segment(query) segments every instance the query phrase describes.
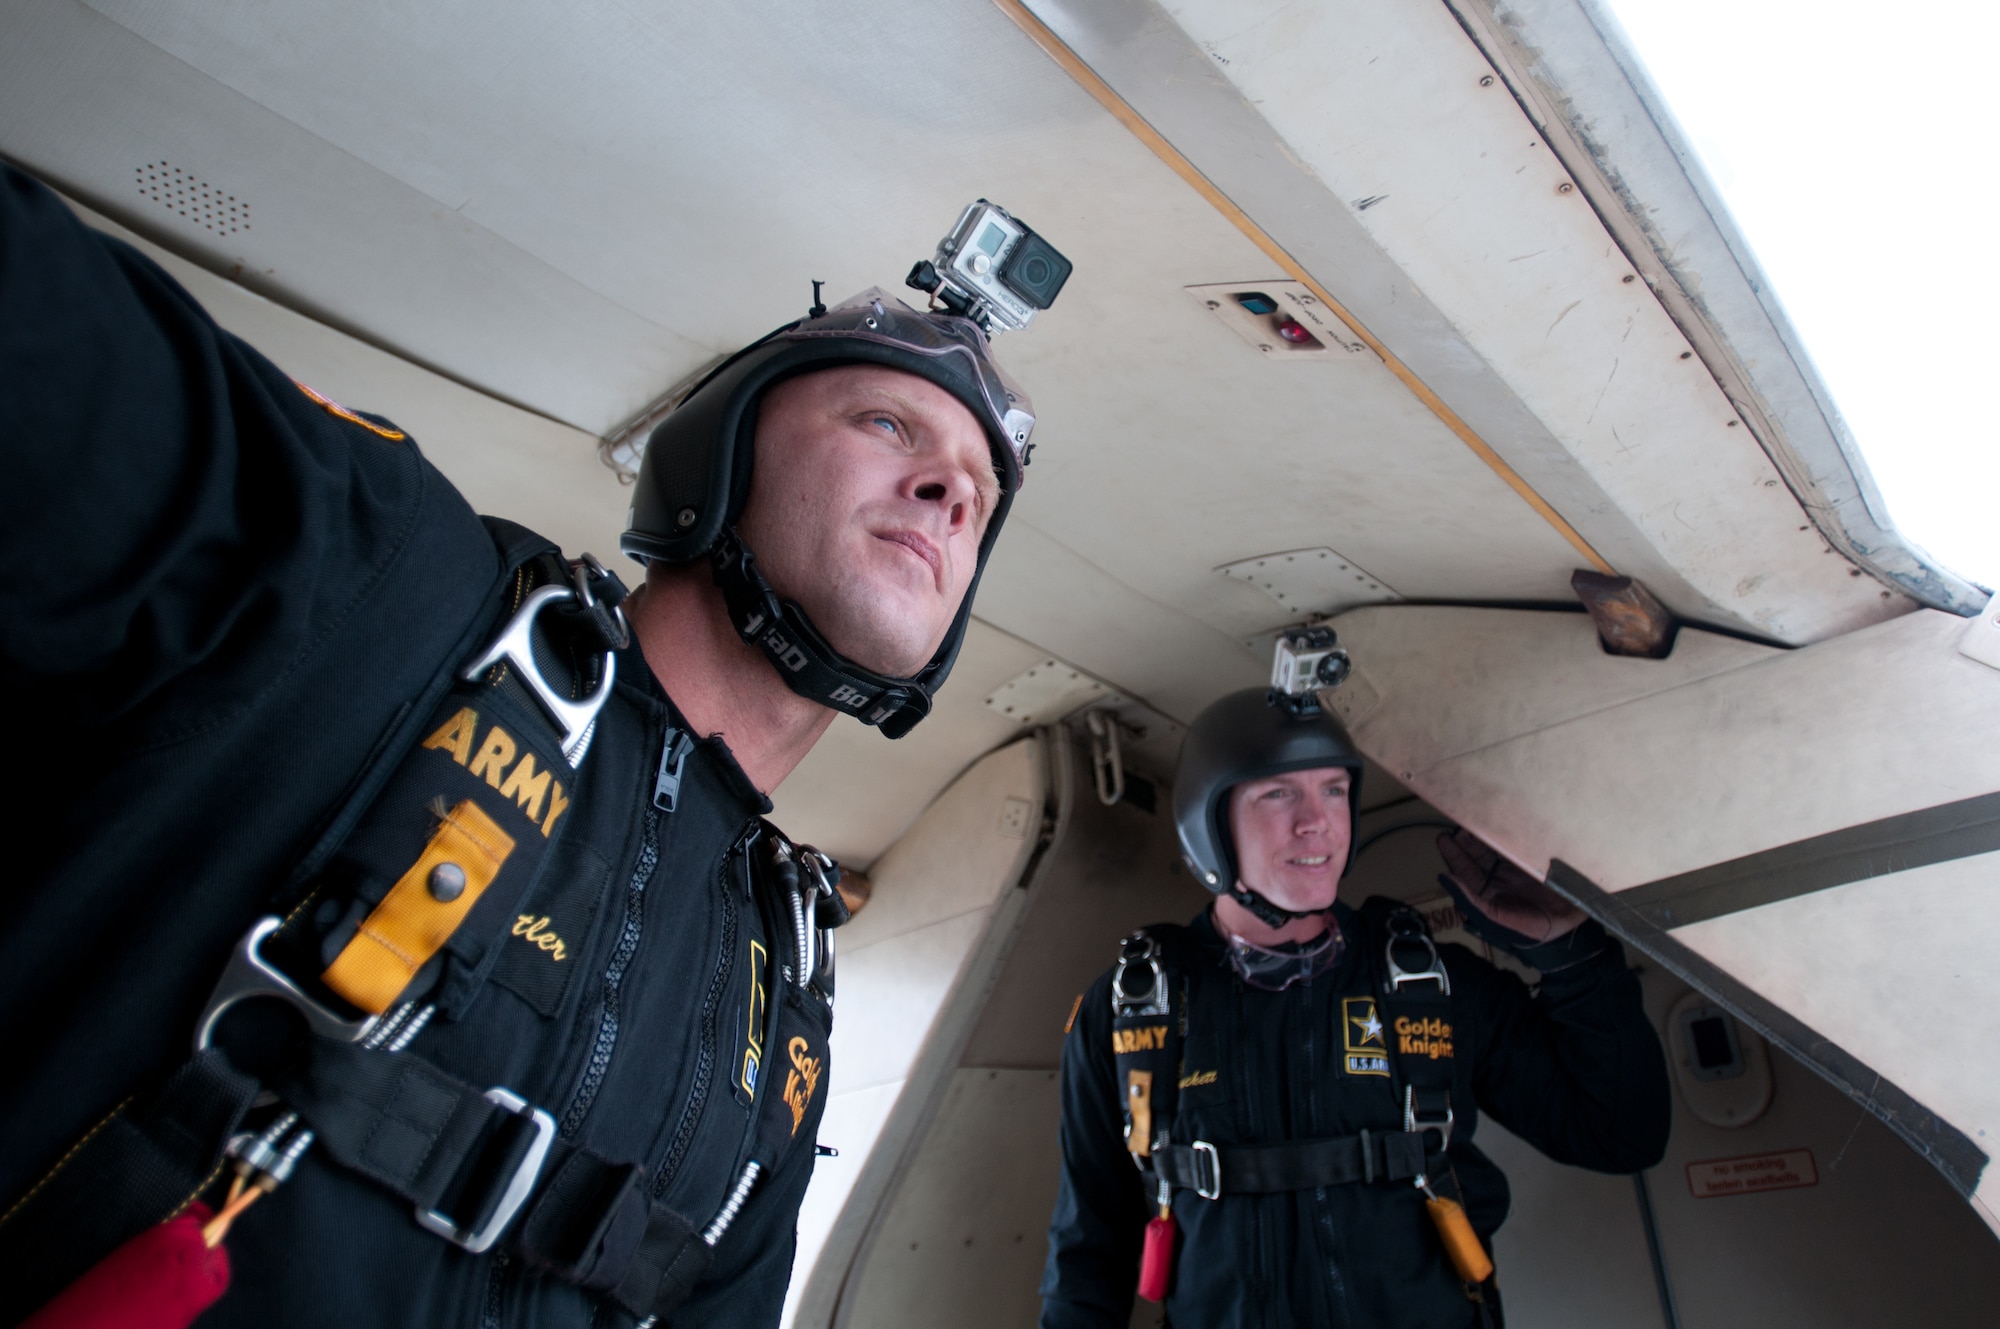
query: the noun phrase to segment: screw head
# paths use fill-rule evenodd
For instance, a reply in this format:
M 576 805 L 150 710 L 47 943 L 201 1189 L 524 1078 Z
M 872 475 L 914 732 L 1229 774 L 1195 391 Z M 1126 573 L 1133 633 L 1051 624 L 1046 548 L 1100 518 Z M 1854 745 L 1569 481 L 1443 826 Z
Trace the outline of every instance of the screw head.
M 1565 181 L 1559 184 L 1555 189 L 1558 194 L 1568 194 L 1574 191 L 1574 185 L 1570 182 Z
M 429 891 L 439 903 L 450 903 L 462 895 L 466 886 L 466 875 L 462 867 L 449 861 L 440 863 L 432 869 L 428 879 Z
M 1627 274 L 1621 278 L 1623 283 L 1629 284 L 1636 281 L 1636 274 Z
M 1691 359 L 1693 355 L 1693 351 L 1685 351 L 1680 354 L 1679 359 L 1684 360 Z
M 679 527 L 684 529 L 693 525 L 697 518 L 697 512 L 691 506 L 680 510 L 676 517 L 676 522 Z
M 1493 76 L 1489 74 L 1481 77 L 1478 82 L 1480 87 L 1491 87 L 1494 82 Z

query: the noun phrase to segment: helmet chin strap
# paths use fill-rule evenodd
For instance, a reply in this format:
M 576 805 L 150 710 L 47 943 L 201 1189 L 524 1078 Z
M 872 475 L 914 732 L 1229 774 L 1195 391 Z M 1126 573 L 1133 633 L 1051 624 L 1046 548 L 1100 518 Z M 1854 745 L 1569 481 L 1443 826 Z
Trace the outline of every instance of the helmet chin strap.
M 1307 910 L 1291 910 L 1277 904 L 1255 890 L 1244 885 L 1239 879 L 1229 890 L 1230 897 L 1250 912 L 1266 925 L 1274 929 L 1281 928 L 1296 920 L 1330 913 L 1334 906 L 1331 902 L 1322 908 Z
M 822 705 L 853 716 L 895 738 L 907 732 L 931 710 L 931 700 L 923 680 L 931 665 L 914 677 L 900 678 L 876 673 L 843 657 L 825 641 L 796 603 L 780 599 L 756 567 L 754 558 L 732 526 L 720 535 L 712 555 L 712 572 L 736 631 L 745 642 L 758 647 L 792 691 Z

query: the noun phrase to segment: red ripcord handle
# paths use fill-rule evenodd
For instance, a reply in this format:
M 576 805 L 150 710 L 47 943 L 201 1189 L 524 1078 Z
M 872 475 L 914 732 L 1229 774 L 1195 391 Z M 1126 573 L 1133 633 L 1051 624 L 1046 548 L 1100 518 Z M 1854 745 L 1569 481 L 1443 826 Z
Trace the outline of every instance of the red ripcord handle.
M 1177 1236 L 1177 1224 L 1169 1212 L 1149 1220 L 1146 1226 L 1137 1295 L 1146 1300 L 1157 1303 L 1164 1301 L 1170 1286 L 1174 1248 Z
M 231 1273 L 227 1253 L 220 1245 L 209 1246 L 202 1231 L 213 1216 L 206 1206 L 196 1203 L 179 1216 L 145 1230 L 118 1247 L 19 1327 L 23 1329 L 185 1329 L 228 1288 Z

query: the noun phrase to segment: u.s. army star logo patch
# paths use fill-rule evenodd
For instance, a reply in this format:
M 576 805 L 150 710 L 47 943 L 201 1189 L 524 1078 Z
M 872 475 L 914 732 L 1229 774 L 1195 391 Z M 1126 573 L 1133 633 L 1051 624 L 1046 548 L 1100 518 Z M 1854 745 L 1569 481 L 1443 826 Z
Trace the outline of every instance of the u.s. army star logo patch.
M 1384 1027 L 1378 1015 L 1374 997 L 1365 995 L 1344 998 L 1342 1004 L 1344 1053 L 1344 1069 L 1349 1075 L 1389 1076 Z

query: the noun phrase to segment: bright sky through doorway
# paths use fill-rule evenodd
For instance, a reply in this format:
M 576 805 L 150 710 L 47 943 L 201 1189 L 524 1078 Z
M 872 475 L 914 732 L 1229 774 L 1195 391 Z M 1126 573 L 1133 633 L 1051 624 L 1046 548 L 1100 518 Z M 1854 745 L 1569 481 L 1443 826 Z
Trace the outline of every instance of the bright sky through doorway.
M 2000 8 L 1957 0 L 1912 0 L 1890 7 L 1847 0 L 1607 0 L 1744 231 L 1859 444 L 1898 528 L 1942 563 L 1990 588 L 2000 584 L 2000 425 L 1986 395 L 1993 383 L 2000 273 L 1993 256 L 1995 217 L 2000 214 L 1992 53 L 2000 41 Z

